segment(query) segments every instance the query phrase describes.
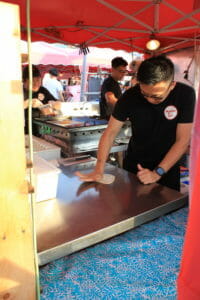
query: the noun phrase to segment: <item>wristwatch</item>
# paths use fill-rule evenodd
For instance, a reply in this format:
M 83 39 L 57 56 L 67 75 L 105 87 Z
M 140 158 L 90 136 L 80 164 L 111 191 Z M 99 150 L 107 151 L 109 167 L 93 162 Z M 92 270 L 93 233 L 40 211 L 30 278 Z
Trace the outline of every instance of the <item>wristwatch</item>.
M 166 175 L 166 172 L 163 168 L 158 166 L 158 168 L 157 166 L 154 170 L 158 175 L 162 177 L 165 173 Z

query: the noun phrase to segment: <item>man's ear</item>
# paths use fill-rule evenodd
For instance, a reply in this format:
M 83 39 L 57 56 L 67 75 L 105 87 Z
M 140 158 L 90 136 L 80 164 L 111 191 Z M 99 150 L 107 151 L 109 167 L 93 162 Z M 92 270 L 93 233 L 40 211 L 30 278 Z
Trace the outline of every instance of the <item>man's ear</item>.
M 173 90 L 174 89 L 176 85 L 176 81 L 173 81 L 171 84 L 171 90 Z

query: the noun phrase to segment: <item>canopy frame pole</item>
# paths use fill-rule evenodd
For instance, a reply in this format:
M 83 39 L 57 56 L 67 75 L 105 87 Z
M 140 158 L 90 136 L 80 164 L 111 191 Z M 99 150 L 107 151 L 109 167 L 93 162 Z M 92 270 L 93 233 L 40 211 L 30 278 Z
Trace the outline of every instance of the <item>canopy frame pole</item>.
M 167 36 L 163 36 L 162 39 L 173 39 L 177 40 L 192 41 L 196 41 L 194 40 L 198 41 L 199 40 L 200 41 L 199 37 L 193 38 L 187 38 L 179 37 Z
M 83 56 L 82 72 L 81 73 L 81 84 L 80 99 L 81 102 L 85 101 L 85 96 L 84 94 L 86 90 L 86 86 L 87 72 L 86 73 L 87 69 L 87 54 Z
M 186 19 L 189 19 L 189 16 L 194 14 L 194 12 L 191 13 L 186 15 L 183 15 L 185 16 L 177 20 L 166 26 L 161 29 L 161 32 L 164 32 L 162 31 L 173 26 L 181 22 Z M 199 25 L 200 25 L 200 22 L 197 23 L 198 22 L 194 22 L 196 23 Z M 199 11 L 200 13 L 200 8 Z
M 130 47 L 131 46 L 130 43 L 126 42 L 122 41 L 124 40 L 118 40 L 120 39 L 113 38 L 108 35 L 102 35 L 105 37 L 110 39 L 109 43 L 110 42 L 114 42 L 112 41 L 119 42 L 122 44 L 128 45 Z M 139 47 L 134 45 L 135 48 L 139 50 L 143 50 L 143 49 Z M 88 30 L 88 31 L 92 32 L 96 32 L 93 30 Z
M 122 19 L 122 20 L 110 27 L 109 27 L 102 32 L 98 34 L 94 37 L 88 40 L 87 43 L 88 43 L 99 37 L 103 35 L 109 31 L 112 30 L 122 24 L 127 21 L 128 18 L 126 17 Z M 146 6 L 135 12 L 131 15 L 133 17 L 141 13 L 146 10 L 154 4 L 150 3 L 146 5 Z
M 159 14 L 160 4 L 158 3 L 156 3 L 154 7 L 154 32 L 159 32 Z
M 32 30 L 32 33 L 40 35 L 48 38 L 61 43 L 63 44 L 70 45 L 74 46 L 74 44 L 69 43 L 64 41 L 64 40 L 57 38 L 53 36 L 51 36 L 47 34 L 41 32 L 35 31 L 37 30 Z
M 153 30 L 153 28 L 145 23 L 130 15 L 126 13 L 114 6 L 110 4 L 103 0 L 95 0 L 98 2 L 120 14 L 124 16 L 138 24 L 139 24 L 144 27 L 148 29 L 152 32 Z
M 142 38 L 146 38 L 146 36 L 139 36 L 131 38 L 131 40 L 141 39 Z M 108 44 L 111 42 L 118 42 L 118 39 L 117 41 L 113 40 L 114 41 L 104 41 L 104 45 L 105 44 L 109 43 Z M 125 41 L 123 42 L 127 41 L 130 41 L 130 38 L 126 38 L 124 39 L 119 40 L 121 41 Z M 95 42 L 97 43 L 92 43 L 93 46 L 96 45 L 102 44 L 102 42 Z M 133 47 L 134 49 L 134 45 L 132 45 Z M 139 46 L 138 48 L 140 48 Z
M 64 26 L 54 26 L 58 29 L 75 28 L 88 29 L 92 28 L 93 29 L 100 29 L 107 30 L 107 27 L 103 26 L 99 26 L 85 25 L 66 25 Z M 149 31 L 145 30 L 136 29 L 130 28 L 121 28 L 109 27 L 109 29 L 111 29 L 115 31 L 125 31 L 145 33 L 149 33 Z M 33 29 L 32 27 L 32 32 L 34 32 L 38 30 L 44 30 L 50 27 L 34 27 Z M 49 38 L 52 36 L 48 36 Z
M 186 41 L 182 41 L 177 43 L 176 43 L 166 47 L 162 48 L 160 48 L 158 52 L 163 52 L 161 51 L 165 50 L 176 47 L 176 46 L 186 43 Z
M 189 30 L 194 29 L 199 29 L 199 26 L 189 26 L 187 27 L 178 28 L 177 30 L 177 28 L 166 30 L 160 29 L 160 31 L 158 32 L 163 33 L 167 33 L 181 31 Z
M 200 24 L 200 22 L 194 18 L 192 18 L 193 15 L 199 13 L 200 11 L 200 9 L 195 10 L 188 14 L 186 14 L 177 8 L 170 4 L 166 1 L 161 2 L 173 10 L 177 12 L 182 15 L 183 15 L 183 17 L 169 24 L 161 29 L 161 31 L 171 27 L 182 21 L 186 19 L 189 19 L 198 25 Z

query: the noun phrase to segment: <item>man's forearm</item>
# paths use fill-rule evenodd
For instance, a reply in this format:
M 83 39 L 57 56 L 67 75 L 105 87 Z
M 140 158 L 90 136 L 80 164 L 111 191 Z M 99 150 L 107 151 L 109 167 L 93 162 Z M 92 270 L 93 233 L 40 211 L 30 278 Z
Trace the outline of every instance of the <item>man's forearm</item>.
M 107 101 L 109 105 L 113 106 L 113 108 L 118 100 L 117 98 L 113 96 L 114 97 L 110 97 L 108 101 Z
M 181 123 L 183 124 L 178 124 L 176 134 L 176 140 L 160 163 L 158 165 L 164 169 L 167 173 L 172 166 L 173 167 L 186 151 L 190 142 L 191 131 L 192 127 L 192 123 L 185 123 L 187 124 Z M 148 184 L 156 182 L 161 178 L 157 173 L 156 171 L 152 171 L 148 169 L 143 168 L 143 166 L 139 164 L 138 165 L 138 171 L 137 175 L 140 181 L 145 184 Z
M 24 99 L 23 105 L 24 109 L 27 109 L 28 108 L 28 104 L 29 100 L 27 98 L 25 101 Z
M 185 152 L 187 148 L 186 143 L 184 146 L 183 143 L 177 142 L 175 142 L 168 152 L 164 158 L 159 164 L 159 166 L 163 168 L 166 172 L 178 161 Z M 162 177 L 158 175 L 157 172 L 149 170 L 144 168 L 139 164 L 138 165 L 138 171 L 137 176 L 139 179 L 143 184 L 148 184 L 156 182 Z
M 94 170 L 90 173 L 84 174 L 80 172 L 76 172 L 76 173 L 80 178 L 81 180 L 86 181 L 97 181 L 101 179 L 103 175 L 104 171 L 105 163 L 106 161 L 114 140 L 116 136 L 119 132 L 122 126 L 123 126 L 123 122 L 117 120 L 113 117 L 111 116 L 109 121 L 108 126 L 100 139 L 99 144 L 97 158 L 97 162 Z
M 109 154 L 111 148 L 115 137 L 109 136 L 109 135 L 106 130 L 105 131 L 102 136 L 99 142 L 99 144 L 97 156 L 97 163 L 95 169 L 102 173 L 103 173 L 105 164 Z
M 168 171 L 182 156 L 186 151 L 189 145 L 191 136 L 192 124 L 192 123 L 181 123 L 177 125 L 176 137 L 176 141 L 175 142 L 169 150 L 162 161 L 160 162 L 159 166 L 160 166 L 166 171 Z
M 175 142 L 167 153 L 164 158 L 159 164 L 166 172 L 178 161 L 187 150 L 188 146 L 189 146 L 189 142 L 187 143 Z
M 64 102 L 64 98 L 63 93 L 62 91 L 59 91 L 59 97 L 60 95 L 59 100 L 63 102 Z
M 114 107 L 116 103 L 118 100 L 115 96 L 114 93 L 110 92 L 107 92 L 105 95 L 106 100 L 107 104 L 113 107 Z

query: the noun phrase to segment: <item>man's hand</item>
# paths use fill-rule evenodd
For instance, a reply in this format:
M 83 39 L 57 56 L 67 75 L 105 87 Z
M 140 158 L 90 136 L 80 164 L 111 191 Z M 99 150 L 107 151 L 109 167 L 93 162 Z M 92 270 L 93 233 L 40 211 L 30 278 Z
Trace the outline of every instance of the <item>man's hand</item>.
M 52 107 L 41 107 L 40 109 L 41 113 L 45 116 L 49 115 L 53 115 L 54 114 L 53 111 Z
M 144 184 L 148 184 L 157 182 L 161 177 L 162 176 L 160 176 L 154 171 L 152 171 L 146 168 L 144 168 L 139 164 L 137 165 L 138 169 L 137 176 L 140 181 Z
M 39 99 L 35 98 L 33 98 L 32 101 L 32 107 L 34 108 L 38 108 L 42 106 L 43 106 L 43 104 Z
M 93 172 L 89 173 L 88 174 L 79 172 L 80 171 L 75 172 L 75 175 L 78 176 L 81 181 L 88 182 L 97 182 L 102 179 L 103 175 L 102 173 L 101 175 L 101 173 L 94 170 Z
M 51 104 L 52 108 L 56 110 L 60 110 L 61 108 L 61 101 L 54 101 L 52 100 L 47 103 Z
M 43 104 L 41 101 L 36 98 L 33 98 L 32 101 L 32 107 L 34 108 L 38 108 L 42 106 Z M 29 104 L 29 99 L 25 99 L 27 100 L 24 100 L 24 109 L 27 109 Z

